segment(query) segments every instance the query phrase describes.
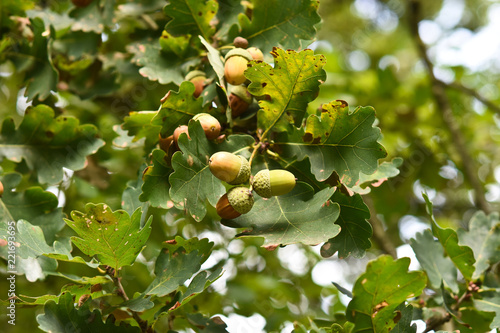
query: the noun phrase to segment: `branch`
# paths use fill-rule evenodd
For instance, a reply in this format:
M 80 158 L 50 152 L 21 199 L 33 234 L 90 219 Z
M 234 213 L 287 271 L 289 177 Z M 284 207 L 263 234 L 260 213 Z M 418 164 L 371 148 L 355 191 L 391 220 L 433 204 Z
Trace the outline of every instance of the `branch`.
M 476 90 L 466 87 L 461 84 L 456 82 L 448 83 L 439 80 L 438 82 L 444 86 L 457 90 L 458 90 L 473 97 L 479 101 L 487 107 L 496 113 L 500 115 L 500 106 L 491 101 L 478 93 Z
M 454 118 L 450 102 L 441 81 L 436 78 L 433 71 L 434 66 L 427 54 L 427 49 L 419 34 L 418 29 L 420 9 L 420 0 L 411 0 L 409 3 L 409 16 L 410 30 L 421 57 L 425 64 L 429 76 L 431 80 L 432 93 L 437 105 L 437 110 L 441 112 L 442 118 L 447 128 L 451 135 L 452 142 L 460 157 L 463 166 L 464 172 L 474 191 L 475 197 L 475 202 L 476 206 L 487 214 L 491 212 L 489 205 L 485 198 L 485 193 L 482 185 L 477 175 L 476 168 L 473 160 L 466 147 L 465 140 Z
M 388 236 L 383 226 L 382 221 L 377 217 L 373 201 L 369 195 L 364 196 L 365 203 L 369 209 L 370 213 L 370 217 L 369 221 L 372 226 L 373 230 L 373 238 L 381 250 L 390 255 L 395 259 L 397 259 L 397 253 L 396 248 L 392 241 Z
M 111 278 L 117 289 L 117 295 L 121 297 L 126 301 L 130 300 L 126 293 L 121 282 L 121 277 L 118 277 L 115 271 L 112 267 L 108 266 L 106 266 L 106 272 Z M 152 327 L 148 326 L 148 322 L 142 319 L 137 312 L 134 311 L 129 309 L 129 310 L 132 314 L 133 317 L 139 325 L 140 327 L 142 332 L 153 332 Z

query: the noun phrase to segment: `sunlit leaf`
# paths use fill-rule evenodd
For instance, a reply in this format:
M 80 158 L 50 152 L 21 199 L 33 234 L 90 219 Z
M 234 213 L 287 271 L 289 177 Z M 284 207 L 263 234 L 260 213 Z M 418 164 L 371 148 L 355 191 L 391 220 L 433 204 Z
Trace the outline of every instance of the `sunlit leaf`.
M 132 216 L 122 210 L 118 210 L 114 212 L 105 204 L 94 205 L 89 203 L 85 208 L 85 213 L 74 211 L 71 214 L 72 220 L 65 219 L 66 223 L 77 233 L 79 237 L 72 237 L 72 241 L 81 251 L 90 256 L 98 255 L 97 256 L 101 264 L 110 266 L 116 270 L 126 265 L 131 265 L 142 250 L 150 234 L 152 218 L 150 218 L 144 227 L 140 230 L 141 209 L 136 210 Z
M 426 278 L 424 273 L 419 271 L 407 272 L 410 262 L 410 258 L 402 258 L 395 261 L 391 256 L 383 255 L 368 264 L 365 272 L 357 279 L 353 289 L 353 298 L 349 304 L 346 311 L 347 319 L 355 324 L 355 326 L 352 332 L 388 332 L 396 326 L 396 318 L 398 321 L 402 313 L 397 313 L 396 309 L 409 298 L 418 296 L 423 290 L 426 285 Z
M 305 50 L 298 52 L 274 48 L 272 52 L 274 59 L 274 67 L 264 62 L 252 62 L 250 67 L 245 71 L 245 76 L 252 82 L 248 87 L 248 91 L 255 96 L 271 96 L 270 100 L 263 98 L 258 102 L 261 109 L 258 113 L 258 127 L 265 129 L 264 136 L 270 131 L 284 131 L 291 122 L 299 127 L 306 112 L 308 103 L 312 101 L 319 90 L 320 83 L 324 81 L 326 77 L 325 71 L 322 69 L 326 61 L 325 57 L 321 55 L 314 55 L 313 50 Z

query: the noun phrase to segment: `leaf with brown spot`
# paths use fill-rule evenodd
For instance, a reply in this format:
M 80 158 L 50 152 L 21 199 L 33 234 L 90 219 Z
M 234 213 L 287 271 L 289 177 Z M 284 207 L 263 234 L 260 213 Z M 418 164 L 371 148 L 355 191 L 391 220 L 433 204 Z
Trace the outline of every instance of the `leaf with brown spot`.
M 90 256 L 96 255 L 102 265 L 107 265 L 117 270 L 126 265 L 131 265 L 135 260 L 138 254 L 142 251 L 151 231 L 152 216 L 141 230 L 140 223 L 142 212 L 140 208 L 135 211 L 131 217 L 125 210 L 110 211 L 112 210 L 104 204 L 92 204 L 90 203 L 85 206 L 85 213 L 75 211 L 71 212 L 71 216 L 72 220 L 65 219 L 66 224 L 70 227 L 77 233 L 79 237 L 71 237 L 72 241 L 81 251 Z

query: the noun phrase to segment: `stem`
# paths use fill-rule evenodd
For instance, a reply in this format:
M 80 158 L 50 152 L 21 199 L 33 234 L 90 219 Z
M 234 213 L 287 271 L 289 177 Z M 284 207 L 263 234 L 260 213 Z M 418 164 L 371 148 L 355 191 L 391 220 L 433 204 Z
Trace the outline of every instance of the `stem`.
M 257 153 L 257 152 L 260 147 L 260 143 L 258 142 L 253 145 L 253 151 L 249 160 L 249 163 L 251 169 L 252 162 Z
M 373 230 L 373 237 L 375 241 L 381 250 L 390 255 L 395 259 L 397 259 L 397 253 L 396 248 L 391 239 L 387 235 L 386 231 L 384 229 L 382 221 L 377 217 L 373 201 L 369 195 L 364 196 L 365 203 L 369 209 L 370 213 L 370 217 L 369 221 L 372 226 Z
M 459 155 L 463 166 L 464 172 L 474 191 L 476 206 L 487 214 L 491 212 L 489 205 L 486 200 L 484 190 L 480 181 L 477 175 L 475 164 L 473 159 L 467 149 L 464 138 L 454 118 L 452 108 L 443 85 L 434 75 L 434 66 L 427 54 L 427 49 L 419 34 L 418 29 L 420 9 L 420 0 L 411 0 L 409 4 L 409 16 L 410 30 L 420 55 L 426 66 L 431 83 L 432 93 L 437 106 L 437 111 L 441 113 L 443 121 L 451 135 L 452 143 Z
M 466 87 L 459 83 L 455 82 L 450 83 L 446 83 L 441 81 L 439 81 L 442 85 L 453 89 L 461 91 L 473 97 L 479 101 L 487 107 L 496 113 L 500 115 L 500 106 L 499 106 L 483 96 L 479 94 L 476 90 Z
M 118 271 L 109 266 L 106 266 L 106 273 L 110 276 L 118 291 L 117 292 L 118 296 L 123 297 L 124 301 L 128 301 L 130 299 L 129 298 L 125 291 L 121 282 L 121 277 L 118 276 Z M 134 311 L 129 309 L 129 310 L 132 314 L 133 317 L 139 325 L 141 329 L 142 332 L 148 332 L 152 331 L 152 327 L 148 326 L 148 322 L 142 319 L 137 312 Z

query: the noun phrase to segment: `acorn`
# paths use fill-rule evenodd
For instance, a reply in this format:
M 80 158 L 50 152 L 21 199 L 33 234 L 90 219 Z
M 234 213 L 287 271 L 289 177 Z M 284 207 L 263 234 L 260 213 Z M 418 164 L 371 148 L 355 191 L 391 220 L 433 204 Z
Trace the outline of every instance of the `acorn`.
M 188 138 L 190 139 L 190 138 L 187 125 L 181 125 L 175 129 L 173 135 L 173 139 L 175 143 L 175 144 L 178 148 L 178 139 L 181 133 L 186 133 Z
M 241 186 L 239 187 L 233 187 L 225 194 L 220 198 L 216 205 L 216 209 L 217 213 L 221 218 L 228 219 L 232 219 L 244 214 L 248 213 L 252 208 L 254 203 L 254 199 L 251 191 L 246 187 Z
M 248 40 L 243 37 L 239 36 L 233 40 L 233 45 L 237 48 L 241 48 L 246 49 L 248 46 Z
M 271 170 L 265 169 L 258 172 L 253 178 L 252 186 L 256 193 L 260 196 L 265 198 L 269 198 L 275 196 L 283 195 L 291 191 L 294 187 L 296 183 L 296 179 L 294 175 L 290 172 L 285 170 Z
M 190 72 L 186 75 L 185 80 L 193 83 L 195 87 L 195 90 L 193 94 L 194 97 L 197 98 L 200 96 L 205 86 L 206 76 L 205 72 L 197 70 L 195 70 Z
M 244 72 L 247 68 L 248 61 L 254 60 L 253 59 L 250 53 L 244 49 L 240 48 L 235 48 L 230 51 L 226 54 L 225 59 L 224 75 L 228 83 L 234 85 L 238 85 L 242 84 L 246 81 L 246 77 L 244 76 Z
M 232 116 L 237 117 L 244 113 L 248 108 L 252 102 L 252 95 L 248 92 L 247 88 L 241 85 L 236 86 L 232 86 L 230 90 L 229 100 L 229 104 L 232 111 Z
M 207 113 L 200 113 L 195 115 L 192 119 L 194 120 L 198 120 L 200 123 L 203 129 L 208 140 L 212 140 L 217 138 L 220 134 L 221 126 L 219 122 L 216 118 L 211 115 Z
M 237 155 L 227 152 L 217 152 L 210 157 L 209 162 L 209 166 L 210 170 L 214 176 L 221 180 L 230 184 L 235 185 L 241 184 L 247 182 L 251 174 L 249 162 L 243 156 Z
M 255 47 L 251 47 L 246 50 L 252 55 L 253 60 L 258 60 L 262 61 L 264 60 L 264 56 L 261 50 Z
M 0 196 L 1 198 L 4 192 L 4 187 L 1 181 L 0 182 Z

